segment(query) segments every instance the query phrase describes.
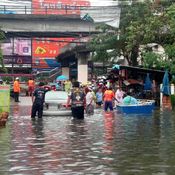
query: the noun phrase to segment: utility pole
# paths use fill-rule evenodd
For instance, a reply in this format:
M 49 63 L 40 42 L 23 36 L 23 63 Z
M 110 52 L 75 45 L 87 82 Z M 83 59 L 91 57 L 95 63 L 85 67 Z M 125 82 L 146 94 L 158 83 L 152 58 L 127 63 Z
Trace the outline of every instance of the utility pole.
M 14 55 L 15 57 L 14 50 L 14 36 L 12 39 L 12 68 L 11 73 L 14 74 Z

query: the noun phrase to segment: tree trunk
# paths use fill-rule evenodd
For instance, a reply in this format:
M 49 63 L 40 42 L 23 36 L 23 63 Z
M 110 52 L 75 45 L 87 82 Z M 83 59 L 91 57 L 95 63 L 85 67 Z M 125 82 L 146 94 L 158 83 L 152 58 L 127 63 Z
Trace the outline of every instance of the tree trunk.
M 131 52 L 131 60 L 132 66 L 137 66 L 138 65 L 138 61 L 137 61 L 139 53 L 138 54 L 139 50 L 139 46 L 137 45 L 135 46 L 134 46 Z

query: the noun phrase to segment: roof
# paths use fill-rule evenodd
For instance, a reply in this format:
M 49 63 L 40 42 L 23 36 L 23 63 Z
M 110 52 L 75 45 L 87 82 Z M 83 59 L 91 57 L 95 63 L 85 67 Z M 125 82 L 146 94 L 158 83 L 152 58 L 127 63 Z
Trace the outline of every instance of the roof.
M 143 83 L 137 80 L 133 79 L 126 79 L 128 80 L 124 80 L 123 83 L 127 86 L 135 84 L 142 85 L 143 85 Z
M 128 66 L 120 65 L 120 70 L 125 69 L 132 70 L 136 70 L 147 73 L 154 73 L 155 71 L 155 73 L 159 72 L 164 74 L 166 72 L 163 70 L 151 69 L 140 67 Z
M 133 75 L 128 77 L 135 77 L 135 79 L 139 79 L 140 77 L 138 76 L 141 76 L 144 81 L 144 79 L 147 73 L 151 74 L 150 75 L 150 77 L 153 81 L 154 79 L 159 85 L 162 82 L 164 74 L 165 74 L 165 70 L 150 69 L 146 68 L 140 67 L 129 66 L 119 65 L 119 69 L 118 70 L 117 66 L 114 67 L 117 67 L 113 69 L 112 68 L 111 73 L 115 74 L 119 74 L 119 70 L 127 70 L 127 72 L 129 72 L 128 76 L 129 75 Z M 172 77 L 170 73 L 169 74 L 169 79 L 171 80 Z

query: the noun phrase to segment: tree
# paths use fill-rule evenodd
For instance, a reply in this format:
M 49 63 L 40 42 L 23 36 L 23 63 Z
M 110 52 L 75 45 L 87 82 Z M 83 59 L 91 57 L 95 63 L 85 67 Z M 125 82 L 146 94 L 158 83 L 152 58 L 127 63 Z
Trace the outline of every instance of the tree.
M 133 1 L 133 4 L 129 6 L 121 6 L 121 12 L 120 27 L 119 29 L 115 29 L 105 25 L 100 26 L 102 33 L 97 35 L 90 43 L 90 47 L 98 54 L 102 51 L 105 52 L 110 49 L 114 50 L 113 51 L 113 56 L 118 56 L 123 55 L 126 60 L 128 61 L 129 65 L 136 66 L 138 65 L 138 57 L 140 50 L 140 45 L 144 45 L 148 43 L 153 43 L 151 42 L 157 43 L 163 46 L 168 43 L 172 45 L 174 41 L 175 25 L 174 21 L 175 12 L 174 7 L 170 7 L 172 3 L 168 1 L 158 2 L 154 3 L 149 0 L 143 2 Z M 168 26 L 174 29 L 167 33 Z M 110 60 L 110 56 L 108 53 L 108 61 Z M 100 59 L 100 55 L 95 57 Z M 168 13 L 165 9 L 169 8 Z M 172 19 L 172 22 L 168 20 Z
M 145 27 L 144 24 L 146 23 L 146 19 L 153 16 L 150 9 L 151 3 L 149 2 L 145 2 L 147 3 L 135 3 L 131 6 L 122 6 L 121 11 L 120 27 L 119 29 L 115 29 L 106 25 L 101 25 L 99 28 L 101 29 L 102 33 L 98 35 L 94 38 L 90 44 L 90 47 L 95 50 L 94 51 L 98 53 L 102 50 L 103 50 L 103 52 L 108 50 L 111 49 L 113 50 L 113 56 L 119 56 L 123 55 L 130 65 L 137 65 L 137 59 L 139 51 L 139 46 L 143 41 Z M 110 55 L 107 56 L 109 56 L 108 60 L 110 59 Z

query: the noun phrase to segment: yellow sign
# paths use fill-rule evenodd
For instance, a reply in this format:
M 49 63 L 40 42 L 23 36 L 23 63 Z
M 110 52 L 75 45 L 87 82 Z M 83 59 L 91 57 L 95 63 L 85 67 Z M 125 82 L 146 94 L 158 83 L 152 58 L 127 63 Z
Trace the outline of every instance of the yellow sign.
M 36 54 L 42 54 L 46 53 L 46 50 L 45 49 L 41 47 L 37 47 L 37 49 L 35 51 Z
M 0 112 L 9 112 L 10 110 L 10 86 L 6 85 L 0 85 Z

